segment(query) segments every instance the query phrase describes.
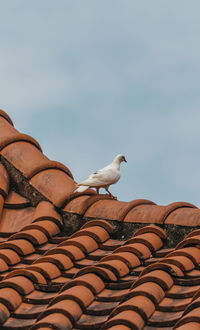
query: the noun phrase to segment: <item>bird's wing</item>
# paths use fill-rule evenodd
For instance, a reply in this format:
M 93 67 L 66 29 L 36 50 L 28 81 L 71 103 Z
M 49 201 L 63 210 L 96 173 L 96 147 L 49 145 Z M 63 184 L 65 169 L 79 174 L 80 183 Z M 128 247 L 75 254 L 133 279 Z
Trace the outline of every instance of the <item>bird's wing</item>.
M 112 164 L 110 164 L 106 166 L 101 169 L 100 169 L 93 174 L 101 173 L 104 173 L 108 171 L 113 171 L 113 169 Z
M 84 185 L 96 187 L 101 186 L 109 185 L 115 183 L 119 180 L 120 176 L 120 172 L 118 171 L 113 171 L 112 169 L 108 168 L 104 168 L 92 174 L 85 180 L 78 185 Z

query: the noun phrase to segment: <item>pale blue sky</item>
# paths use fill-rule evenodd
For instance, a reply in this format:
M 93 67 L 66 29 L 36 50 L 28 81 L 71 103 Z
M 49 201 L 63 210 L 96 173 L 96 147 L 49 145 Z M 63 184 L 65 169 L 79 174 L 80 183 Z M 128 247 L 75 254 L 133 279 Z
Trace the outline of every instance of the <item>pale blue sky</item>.
M 160 204 L 164 204 L 181 200 L 200 205 L 200 157 L 199 152 L 200 130 L 200 24 L 199 19 L 200 1 L 168 0 L 135 1 L 131 0 L 103 0 L 99 1 L 37 0 L 33 1 L 21 0 L 7 0 L 0 3 L 0 107 L 10 115 L 19 130 L 36 138 L 49 158 L 61 161 L 69 167 L 77 181 L 82 180 L 94 171 L 109 163 L 117 153 L 126 154 L 128 164 L 122 164 L 122 176 L 120 182 L 111 188 L 112 193 L 127 201 L 138 198 L 146 198 Z

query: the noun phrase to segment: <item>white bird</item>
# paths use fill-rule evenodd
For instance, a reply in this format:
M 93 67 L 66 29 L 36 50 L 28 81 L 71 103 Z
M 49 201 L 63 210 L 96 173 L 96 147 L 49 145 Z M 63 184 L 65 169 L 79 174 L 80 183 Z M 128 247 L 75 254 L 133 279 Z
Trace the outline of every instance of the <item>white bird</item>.
M 105 188 L 111 198 L 117 198 L 112 195 L 108 189 L 111 184 L 115 184 L 120 178 L 120 163 L 124 161 L 125 162 L 127 162 L 124 155 L 120 154 L 116 156 L 112 162 L 112 163 L 90 175 L 87 179 L 82 182 L 77 184 L 77 188 L 74 192 L 82 192 L 89 188 L 90 187 L 96 188 L 98 195 L 99 193 L 99 189 L 101 188 Z

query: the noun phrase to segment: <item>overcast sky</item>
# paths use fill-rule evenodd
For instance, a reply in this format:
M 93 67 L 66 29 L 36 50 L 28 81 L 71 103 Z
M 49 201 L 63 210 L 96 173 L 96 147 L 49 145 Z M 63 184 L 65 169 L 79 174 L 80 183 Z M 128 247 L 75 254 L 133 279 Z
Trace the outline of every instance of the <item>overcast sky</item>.
M 166 204 L 180 200 L 190 202 L 200 207 L 200 86 L 200 24 L 199 20 L 200 4 L 199 0 L 161 0 L 100 0 L 60 0 L 56 1 L 46 0 L 7 0 L 0 2 L 0 108 L 4 109 L 12 118 L 17 129 L 34 137 L 41 145 L 45 154 L 50 158 L 61 162 L 68 166 L 72 172 L 76 181 L 82 180 L 92 172 L 108 164 L 117 153 L 125 153 L 128 163 L 122 165 L 120 182 L 109 189 L 121 200 L 129 201 L 138 198 L 147 198 L 159 204 Z

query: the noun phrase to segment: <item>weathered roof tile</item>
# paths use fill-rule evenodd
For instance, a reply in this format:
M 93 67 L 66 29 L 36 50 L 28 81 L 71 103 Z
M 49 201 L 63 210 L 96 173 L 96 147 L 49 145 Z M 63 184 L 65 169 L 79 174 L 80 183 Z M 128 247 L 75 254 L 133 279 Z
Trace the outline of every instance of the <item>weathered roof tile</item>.
M 76 184 L 69 169 L 62 164 L 49 159 L 42 153 L 40 145 L 31 137 L 16 130 L 10 118 L 4 111 L 0 110 L 0 264 L 0 323 L 2 329 L 82 329 L 92 329 L 97 328 L 118 330 L 137 329 L 200 329 L 200 272 L 199 268 L 200 258 L 200 210 L 190 203 L 178 202 L 163 206 L 157 205 L 149 200 L 139 199 L 129 202 L 123 202 L 111 199 L 108 195 L 98 195 L 93 189 L 88 189 L 82 194 L 74 193 Z

